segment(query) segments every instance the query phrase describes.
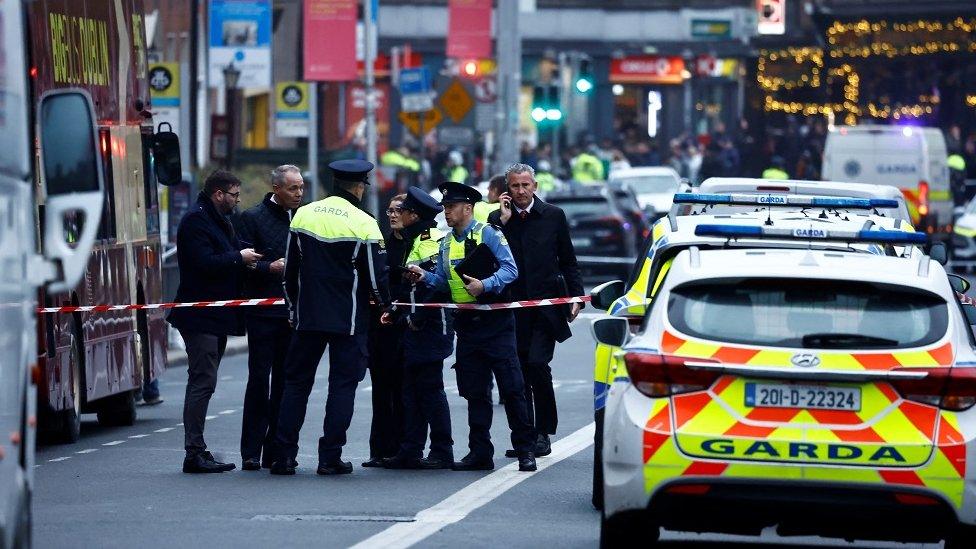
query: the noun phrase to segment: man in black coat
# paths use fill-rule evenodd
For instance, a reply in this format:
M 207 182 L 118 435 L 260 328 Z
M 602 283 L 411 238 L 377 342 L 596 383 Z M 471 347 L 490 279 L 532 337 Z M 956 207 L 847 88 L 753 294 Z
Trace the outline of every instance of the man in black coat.
M 248 307 L 245 313 L 248 339 L 248 380 L 244 399 L 241 441 L 242 469 L 252 471 L 271 467 L 273 456 L 272 448 L 284 383 L 283 365 L 292 333 L 286 308 L 282 306 L 263 307 Z M 291 217 L 301 204 L 304 188 L 304 182 L 299 167 L 292 165 L 281 165 L 271 172 L 272 192 L 267 193 L 262 202 L 243 212 L 238 218 L 237 226 L 242 244 L 253 248 L 263 255 L 246 274 L 246 295 L 250 298 L 284 298 L 283 286 L 284 260 Z
M 178 302 L 238 299 L 242 294 L 245 268 L 255 264 L 262 256 L 250 248 L 242 249 L 228 216 L 239 202 L 241 182 L 235 175 L 219 169 L 208 176 L 195 208 L 185 215 L 178 228 L 177 241 L 180 283 L 176 296 Z M 209 401 L 216 387 L 218 366 L 225 350 L 228 335 L 244 335 L 244 323 L 239 308 L 178 308 L 171 312 L 167 320 L 179 330 L 185 343 L 188 360 L 188 378 L 183 414 L 186 456 L 183 463 L 184 473 L 214 473 L 232 470 L 236 465 L 217 461 L 207 449 L 203 435 Z
M 513 300 L 526 300 L 581 295 L 583 291 L 581 278 L 565 214 L 560 208 L 542 201 L 534 194 L 538 187 L 531 166 L 515 163 L 505 172 L 509 191 L 500 197 L 501 208 L 489 215 L 489 222 L 501 228 L 510 245 L 520 274 L 510 287 Z M 556 341 L 563 342 L 571 336 L 569 324 L 579 313 L 581 306 L 573 303 L 570 307 L 553 306 L 515 310 L 517 350 L 525 380 L 528 411 L 536 431 L 536 457 L 551 454 L 549 435 L 555 434 L 557 425 L 557 410 L 550 366 Z M 512 458 L 516 453 L 511 449 L 505 454 Z

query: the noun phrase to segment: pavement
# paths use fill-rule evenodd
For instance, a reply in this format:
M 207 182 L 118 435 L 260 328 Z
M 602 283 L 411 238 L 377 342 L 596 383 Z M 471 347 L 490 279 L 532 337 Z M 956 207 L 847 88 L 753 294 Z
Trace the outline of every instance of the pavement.
M 358 390 L 356 409 L 343 457 L 356 465 L 352 476 L 322 477 L 315 475 L 317 439 L 321 432 L 327 383 L 327 361 L 320 365 L 300 443 L 298 475 L 291 477 L 272 477 L 266 472 L 235 471 L 217 475 L 188 475 L 181 473 L 183 438 L 181 415 L 186 369 L 174 367 L 161 378 L 162 405 L 140 408 L 137 424 L 126 428 L 101 428 L 91 415 L 83 417 L 82 436 L 78 444 L 38 447 L 34 504 L 34 542 L 39 548 L 84 547 L 191 547 L 228 548 L 280 546 L 373 547 L 597 547 L 600 517 L 590 504 L 592 456 L 592 340 L 587 327 L 595 313 L 583 314 L 573 325 L 574 337 L 558 346 L 553 365 L 560 419 L 552 456 L 539 458 L 540 471 L 521 474 L 503 452 L 509 446 L 504 411 L 497 405 L 492 434 L 496 447 L 495 472 L 393 471 L 360 468 L 368 456 L 371 387 L 367 378 Z M 225 356 L 207 423 L 206 440 L 216 455 L 240 465 L 239 446 L 242 400 L 247 378 L 246 353 Z M 920 547 L 906 544 L 857 544 L 817 538 L 779 538 L 769 532 L 758 538 L 664 532 L 664 547 L 832 546 L 837 547 Z M 444 371 L 454 427 L 455 453 L 459 459 L 467 450 L 465 405 L 458 396 L 453 371 Z

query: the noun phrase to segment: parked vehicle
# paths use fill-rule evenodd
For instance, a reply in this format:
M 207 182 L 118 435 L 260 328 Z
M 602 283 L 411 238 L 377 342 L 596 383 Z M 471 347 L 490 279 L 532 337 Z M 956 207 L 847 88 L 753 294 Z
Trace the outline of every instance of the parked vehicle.
M 609 178 L 609 182 L 628 186 L 634 190 L 640 207 L 651 222 L 664 215 L 668 212 L 672 204 L 672 196 L 681 186 L 681 179 L 676 171 L 669 167 L 639 167 L 612 171 Z

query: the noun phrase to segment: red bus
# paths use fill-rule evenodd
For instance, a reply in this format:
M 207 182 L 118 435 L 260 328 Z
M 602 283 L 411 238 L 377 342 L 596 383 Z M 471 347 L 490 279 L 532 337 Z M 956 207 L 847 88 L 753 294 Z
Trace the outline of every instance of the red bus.
M 150 89 L 148 85 L 144 14 L 141 0 L 36 0 L 27 2 L 28 60 L 34 99 L 54 90 L 69 88 L 84 90 L 92 99 L 106 192 L 96 238 L 82 281 L 68 292 L 52 293 L 41 289 L 39 301 L 44 306 L 144 303 L 158 302 L 161 297 L 160 232 L 157 178 L 153 155 L 153 123 L 150 113 Z M 81 413 L 96 413 L 101 425 L 131 425 L 136 419 L 135 397 L 144 380 L 156 378 L 166 367 L 166 327 L 162 311 L 86 313 L 40 315 L 37 327 L 39 379 L 37 392 L 39 435 L 52 441 L 73 442 L 79 438 Z M 44 210 L 43 193 L 38 192 L 39 212 Z

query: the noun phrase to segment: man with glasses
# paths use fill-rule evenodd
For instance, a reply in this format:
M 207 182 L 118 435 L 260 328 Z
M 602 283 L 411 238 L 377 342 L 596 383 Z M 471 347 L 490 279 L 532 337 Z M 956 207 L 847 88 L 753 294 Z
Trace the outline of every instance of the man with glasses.
M 239 203 L 241 181 L 229 171 L 217 170 L 208 176 L 195 208 L 185 215 L 178 228 L 177 248 L 180 282 L 176 297 L 177 302 L 239 299 L 242 295 L 245 271 L 263 257 L 250 248 L 242 249 L 228 216 Z M 244 335 L 244 320 L 239 308 L 178 308 L 173 310 L 167 319 L 180 333 L 185 343 L 188 360 L 188 377 L 183 414 L 185 445 L 184 473 L 216 473 L 234 470 L 235 464 L 219 462 L 207 449 L 203 434 L 209 402 L 216 386 L 218 368 L 226 346 L 227 335 Z

